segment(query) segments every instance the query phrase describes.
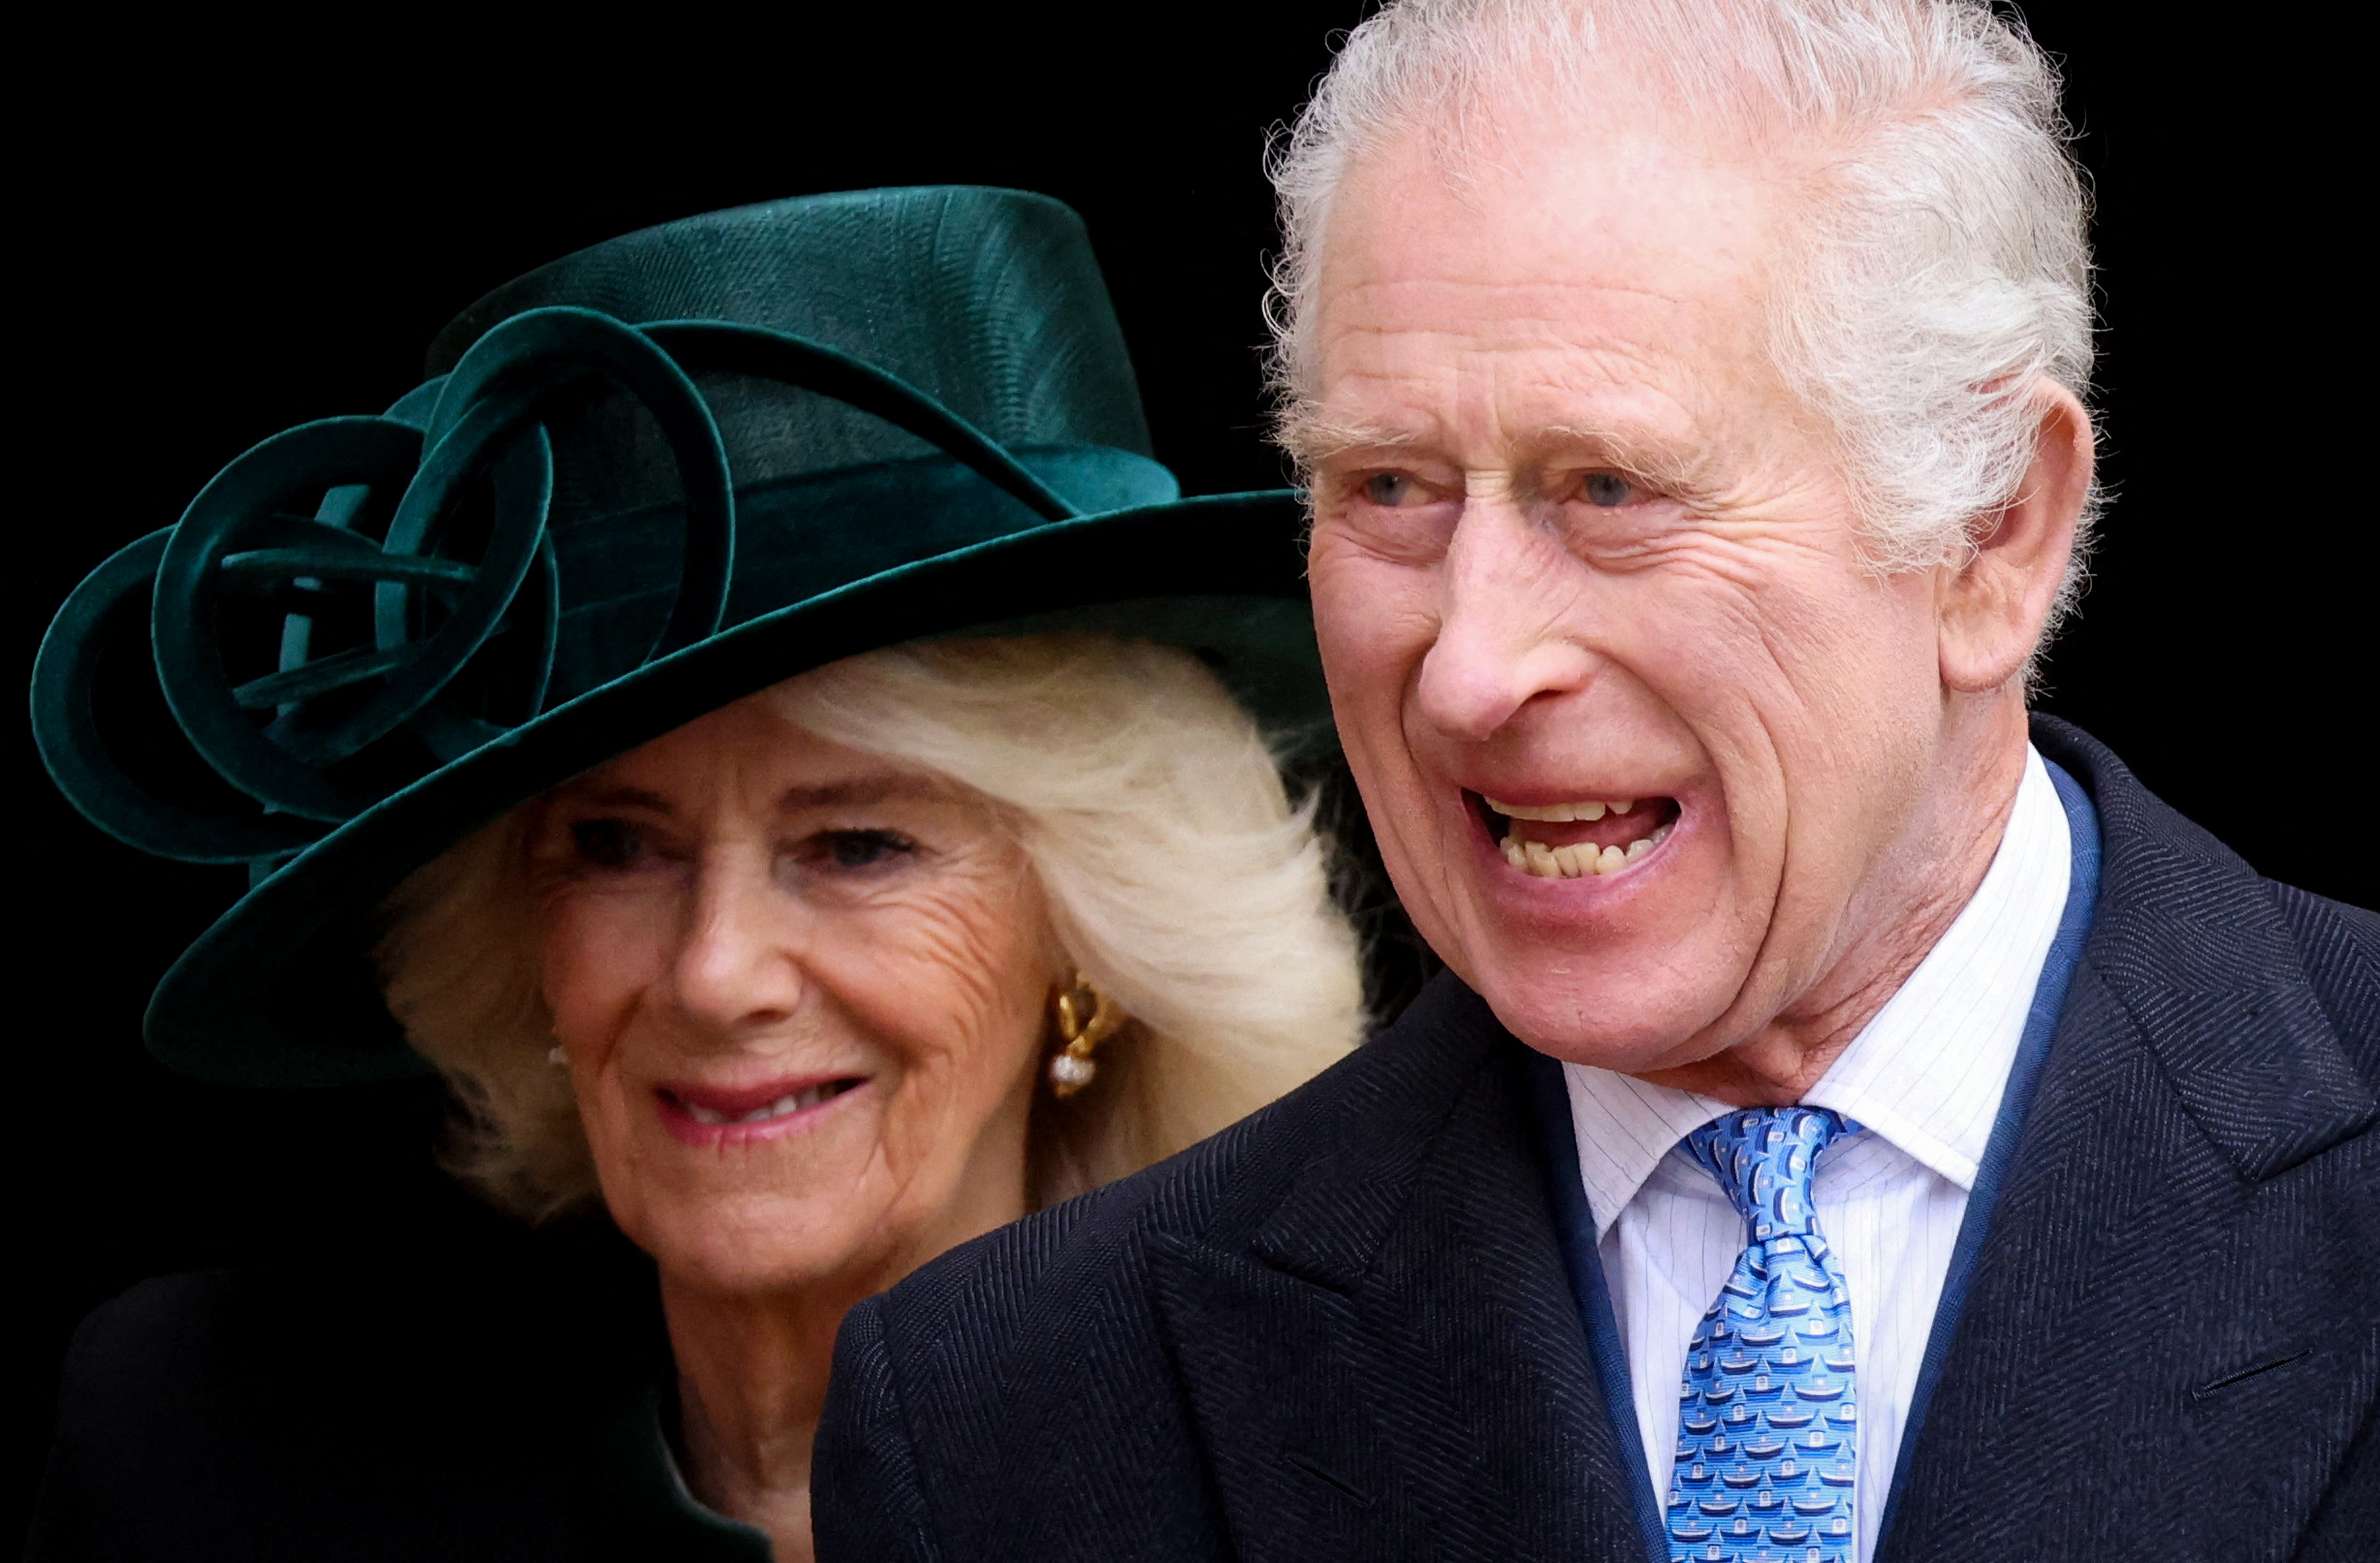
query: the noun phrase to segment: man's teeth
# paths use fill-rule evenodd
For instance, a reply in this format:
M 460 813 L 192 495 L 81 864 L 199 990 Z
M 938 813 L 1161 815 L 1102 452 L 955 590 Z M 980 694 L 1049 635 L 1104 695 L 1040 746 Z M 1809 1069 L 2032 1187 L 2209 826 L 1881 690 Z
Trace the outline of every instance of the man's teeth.
M 1603 818 L 1605 813 L 1624 814 L 1634 808 L 1635 799 L 1607 801 L 1593 800 L 1543 806 L 1528 806 L 1506 803 L 1492 798 L 1484 798 L 1484 802 L 1493 813 L 1512 818 L 1547 822 L 1594 821 Z
M 840 1093 L 844 1083 L 830 1081 L 789 1094 L 745 1114 L 731 1115 L 688 1101 L 682 1103 L 688 1113 L 697 1123 L 710 1126 L 765 1122 L 814 1106 Z
M 1663 826 L 1623 847 L 1617 845 L 1598 846 L 1589 842 L 1554 848 L 1535 840 L 1523 843 L 1507 837 L 1501 843 L 1504 854 L 1511 867 L 1537 877 L 1572 878 L 1616 873 L 1642 856 L 1669 835 L 1673 822 Z

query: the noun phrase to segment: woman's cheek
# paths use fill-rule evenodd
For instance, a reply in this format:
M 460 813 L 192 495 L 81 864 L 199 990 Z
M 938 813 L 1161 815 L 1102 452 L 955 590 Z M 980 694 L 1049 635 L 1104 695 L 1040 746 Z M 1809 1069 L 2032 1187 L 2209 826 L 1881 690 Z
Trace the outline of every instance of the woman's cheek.
M 590 1043 L 616 1031 L 615 1018 L 650 981 L 652 956 L 650 937 L 640 937 L 640 913 L 634 909 L 604 904 L 613 899 L 563 895 L 548 904 L 541 941 L 543 990 L 557 1032 L 567 1042 Z
M 905 1174 L 938 1162 L 953 1169 L 965 1168 L 977 1136 L 999 1115 L 1021 1071 L 1031 1072 L 1039 1038 L 1041 1012 L 1055 974 L 1047 970 L 1039 905 L 994 889 L 995 880 L 950 890 L 916 908 L 897 936 L 881 926 L 836 952 L 846 1001 L 900 1066 L 901 1079 L 889 1101 L 881 1145 L 891 1166 Z

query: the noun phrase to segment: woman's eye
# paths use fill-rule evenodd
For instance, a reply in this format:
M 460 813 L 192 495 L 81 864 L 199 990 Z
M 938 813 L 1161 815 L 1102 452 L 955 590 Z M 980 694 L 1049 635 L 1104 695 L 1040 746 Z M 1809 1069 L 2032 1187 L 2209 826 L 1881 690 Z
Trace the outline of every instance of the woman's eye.
M 639 832 L 626 821 L 615 819 L 593 819 L 571 825 L 572 844 L 581 861 L 597 867 L 618 868 L 628 866 L 644 853 L 645 844 Z
M 1600 507 L 1618 507 L 1638 496 L 1638 492 L 1634 485 L 1615 473 L 1598 471 L 1587 475 L 1582 486 L 1584 496 L 1590 504 Z
M 891 831 L 867 829 L 826 832 L 814 839 L 818 856 L 839 870 L 859 870 L 877 866 L 897 857 L 914 852 L 915 845 L 906 838 Z
M 1360 489 L 1366 502 L 1382 507 L 1402 507 L 1413 503 L 1419 496 L 1419 485 L 1408 475 L 1391 471 L 1375 472 L 1365 478 Z

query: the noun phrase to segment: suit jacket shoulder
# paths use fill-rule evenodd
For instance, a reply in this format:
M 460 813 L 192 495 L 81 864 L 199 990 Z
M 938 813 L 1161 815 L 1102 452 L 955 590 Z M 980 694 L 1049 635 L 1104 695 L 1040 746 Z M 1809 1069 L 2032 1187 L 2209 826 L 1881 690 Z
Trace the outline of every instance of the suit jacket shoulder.
M 2334 1033 L 2366 1081 L 2380 1081 L 2380 913 L 2320 897 L 2275 881 L 2266 881 L 2301 957 L 2311 988 Z
M 2104 843 L 2099 902 L 2083 964 L 2122 1008 L 2135 1040 L 2155 1055 L 2197 1125 L 2245 1175 L 2267 1178 L 2359 1136 L 2380 1120 L 2380 916 L 2266 879 L 2221 842 L 2149 793 L 2108 750 L 2068 724 L 2036 717 L 2036 742 L 2083 780 L 2100 813 Z
M 2372 1417 L 2380 1377 L 2380 1100 L 2375 1098 L 2375 918 L 2270 881 L 2145 790 L 2105 748 L 2066 724 L 2036 718 L 2034 740 L 2092 793 L 2103 847 L 2096 911 L 1995 1203 L 1966 1220 L 1986 1223 L 1954 1334 L 1929 1350 L 1930 1406 L 1903 1453 L 1883 1545 L 1905 1555 L 2350 1557 L 2380 1553 Z

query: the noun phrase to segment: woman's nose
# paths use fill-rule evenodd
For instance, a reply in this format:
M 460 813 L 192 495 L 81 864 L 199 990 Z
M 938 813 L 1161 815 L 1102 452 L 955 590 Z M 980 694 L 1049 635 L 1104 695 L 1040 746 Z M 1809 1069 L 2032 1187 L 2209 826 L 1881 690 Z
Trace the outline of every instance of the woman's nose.
M 1437 635 L 1423 661 L 1416 695 L 1422 717 L 1447 736 L 1472 743 L 1487 741 L 1533 698 L 1578 688 L 1592 674 L 1592 657 L 1572 637 L 1568 619 L 1580 594 L 1575 573 L 1589 568 L 1508 503 L 1490 504 L 1473 500 L 1458 525 L 1443 565 L 1441 617 Z
M 805 983 L 794 946 L 798 911 L 775 886 L 769 865 L 740 853 L 702 860 L 673 973 L 676 1002 L 688 1016 L 714 1032 L 738 1034 L 782 1021 L 797 1008 Z

